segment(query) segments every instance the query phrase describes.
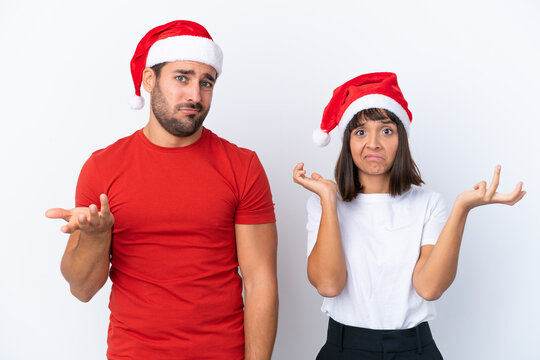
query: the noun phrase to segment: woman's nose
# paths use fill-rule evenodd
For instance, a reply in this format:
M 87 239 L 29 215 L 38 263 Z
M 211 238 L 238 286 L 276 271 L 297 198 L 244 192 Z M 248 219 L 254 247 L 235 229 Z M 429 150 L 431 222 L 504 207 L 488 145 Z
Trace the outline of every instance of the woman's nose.
M 377 134 L 372 133 L 370 134 L 369 134 L 367 139 L 367 143 L 366 145 L 370 148 L 377 149 L 381 147 L 380 144 L 380 140 Z

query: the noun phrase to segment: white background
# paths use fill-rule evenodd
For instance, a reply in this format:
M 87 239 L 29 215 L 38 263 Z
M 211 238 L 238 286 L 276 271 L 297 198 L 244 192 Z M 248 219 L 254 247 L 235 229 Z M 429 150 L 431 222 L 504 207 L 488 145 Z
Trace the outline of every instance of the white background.
M 313 359 L 325 340 L 326 319 L 320 312 L 321 299 L 306 279 L 305 203 L 309 193 L 291 182 L 292 167 L 303 160 L 307 168 L 331 177 L 340 142 L 335 137 L 328 148 L 318 149 L 309 140 L 335 87 L 358 74 L 374 71 L 395 71 L 413 113 L 411 148 L 428 188 L 441 192 L 449 204 L 461 192 L 483 179 L 490 180 L 494 165 L 502 164 L 501 192 L 510 192 L 520 179 L 528 192 L 524 200 L 513 208 L 497 205 L 473 210 L 468 219 L 456 281 L 437 303 L 439 317 L 431 323 L 434 334 L 445 359 L 540 359 L 540 274 L 538 222 L 540 69 L 540 3 L 533 1 L 454 1 L 450 3 L 427 1 L 195 1 L 31 1 L 0 0 L 0 95 L 2 140 L 0 144 L 1 183 L 0 280 L 0 359 L 105 359 L 109 284 L 87 305 L 72 297 L 58 267 L 68 237 L 59 232 L 60 221 L 46 220 L 43 213 L 48 207 L 73 207 L 75 186 L 79 170 L 91 153 L 144 126 L 148 118 L 148 107 L 138 112 L 130 110 L 126 102 L 133 89 L 128 63 L 139 40 L 150 28 L 175 19 L 190 19 L 204 24 L 224 51 L 224 71 L 215 88 L 213 106 L 205 125 L 221 136 L 258 152 L 271 184 L 278 218 L 280 314 L 274 359 Z

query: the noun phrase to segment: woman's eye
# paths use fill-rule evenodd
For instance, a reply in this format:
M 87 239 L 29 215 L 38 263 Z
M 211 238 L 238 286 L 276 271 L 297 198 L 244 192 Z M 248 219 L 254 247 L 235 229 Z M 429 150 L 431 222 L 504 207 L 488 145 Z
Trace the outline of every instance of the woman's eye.
M 365 133 L 365 131 L 363 130 L 358 130 L 357 132 L 356 130 L 356 135 L 364 135 Z
M 177 75 L 176 80 L 183 82 L 186 81 L 186 78 L 183 76 L 178 76 Z
M 387 128 L 383 130 L 383 133 L 387 135 L 391 134 L 393 133 L 392 129 Z

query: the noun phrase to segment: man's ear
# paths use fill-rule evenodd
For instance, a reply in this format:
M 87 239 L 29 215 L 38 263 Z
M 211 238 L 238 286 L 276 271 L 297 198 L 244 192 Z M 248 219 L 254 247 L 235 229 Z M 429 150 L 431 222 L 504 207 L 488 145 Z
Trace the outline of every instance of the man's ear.
M 142 77 L 142 84 L 144 88 L 147 92 L 151 94 L 155 85 L 156 85 L 157 80 L 155 72 L 150 68 L 146 68 L 143 70 Z

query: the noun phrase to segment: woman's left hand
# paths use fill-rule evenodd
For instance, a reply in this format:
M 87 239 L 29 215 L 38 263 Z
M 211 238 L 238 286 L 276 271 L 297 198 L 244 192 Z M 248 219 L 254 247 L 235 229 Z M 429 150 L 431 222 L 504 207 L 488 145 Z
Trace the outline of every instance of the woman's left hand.
M 468 211 L 476 207 L 484 205 L 497 203 L 509 205 L 513 205 L 522 199 L 526 192 L 527 191 L 522 191 L 523 182 L 519 182 L 514 190 L 508 194 L 503 194 L 496 192 L 498 187 L 501 169 L 500 165 L 497 164 L 492 181 L 488 189 L 487 186 L 486 181 L 481 181 L 474 186 L 474 190 L 465 191 L 459 195 L 456 200 L 456 203 L 464 207 L 464 209 Z

